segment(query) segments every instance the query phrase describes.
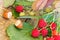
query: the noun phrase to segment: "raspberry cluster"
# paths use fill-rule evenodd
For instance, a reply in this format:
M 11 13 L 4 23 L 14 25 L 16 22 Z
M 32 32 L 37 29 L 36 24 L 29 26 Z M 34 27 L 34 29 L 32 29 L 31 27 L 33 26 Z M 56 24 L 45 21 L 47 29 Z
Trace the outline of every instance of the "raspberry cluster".
M 53 33 L 54 30 L 56 30 L 57 24 L 54 22 L 49 23 L 51 24 L 46 23 L 48 22 L 42 18 L 42 20 L 41 18 L 38 22 L 38 26 L 37 24 L 38 27 L 34 28 L 32 31 L 32 37 L 36 38 L 40 36 L 40 33 L 43 37 L 47 37 L 48 36 L 48 32 L 47 28 L 49 27 Z M 49 37 L 45 40 L 58 40 L 55 38 L 59 38 L 57 39 L 60 40 L 60 35 L 55 36 L 56 34 L 55 35 L 51 35 L 56 37 Z

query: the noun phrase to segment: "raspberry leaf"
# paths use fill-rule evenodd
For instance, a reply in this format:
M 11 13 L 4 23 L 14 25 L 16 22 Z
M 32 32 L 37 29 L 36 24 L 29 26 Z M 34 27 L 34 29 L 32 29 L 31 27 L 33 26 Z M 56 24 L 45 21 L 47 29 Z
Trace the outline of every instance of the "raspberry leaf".
M 23 29 L 21 30 L 22 29 L 18 29 L 13 25 L 15 24 L 11 24 L 7 29 L 7 33 L 10 39 L 11 40 L 43 40 L 43 37 L 41 35 L 37 38 L 33 38 L 31 35 L 31 32 L 34 27 L 28 23 L 23 23 Z
M 3 0 L 4 2 L 4 7 L 8 7 L 12 5 L 14 5 L 12 4 L 16 1 L 14 0 Z
M 43 18 L 49 23 L 57 21 L 56 20 L 53 12 L 43 15 Z
M 15 9 L 12 9 L 12 13 L 15 18 L 19 17 L 19 13 L 16 12 Z
M 57 22 L 57 32 L 60 33 L 60 22 Z
M 27 6 L 31 7 L 30 6 L 32 5 L 33 1 L 32 2 L 27 0 L 16 0 L 14 4 L 15 5 L 22 5 L 26 7 Z
M 48 35 L 47 36 L 51 37 L 52 36 L 52 32 L 50 28 L 47 28 L 48 32 Z

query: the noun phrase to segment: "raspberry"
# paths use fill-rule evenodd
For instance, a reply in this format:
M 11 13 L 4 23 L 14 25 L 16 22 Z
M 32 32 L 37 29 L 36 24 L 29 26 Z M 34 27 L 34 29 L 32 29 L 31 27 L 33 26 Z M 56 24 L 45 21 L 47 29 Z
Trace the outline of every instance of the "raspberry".
M 45 40 L 54 40 L 54 38 L 50 37 Z
M 48 32 L 48 30 L 47 29 L 43 29 L 41 30 L 42 36 L 47 36 Z
M 52 22 L 51 25 L 51 29 L 54 30 L 56 29 L 57 25 L 55 22 Z
M 15 8 L 17 12 L 22 12 L 24 8 L 22 7 L 24 6 L 19 5 L 21 6 L 16 6 L 16 8 Z
M 60 35 L 56 35 L 55 37 L 54 35 L 54 40 L 60 40 Z
M 47 27 L 47 24 L 44 19 L 40 19 L 38 23 L 38 27 L 41 28 L 45 27 L 46 25 Z
M 34 38 L 39 37 L 40 33 L 38 29 L 36 28 L 32 30 L 32 35 Z

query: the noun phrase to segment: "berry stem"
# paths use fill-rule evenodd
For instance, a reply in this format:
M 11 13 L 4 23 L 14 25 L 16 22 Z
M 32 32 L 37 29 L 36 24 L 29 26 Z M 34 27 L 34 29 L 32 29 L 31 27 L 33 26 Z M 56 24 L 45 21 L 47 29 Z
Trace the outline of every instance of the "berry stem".
M 48 26 L 41 28 L 43 29 L 38 30 L 40 31 L 45 28 L 49 27 L 51 25 L 46 25 Z
M 34 28 L 37 28 L 38 23 L 39 19 L 35 19 L 37 20 L 35 25 Z

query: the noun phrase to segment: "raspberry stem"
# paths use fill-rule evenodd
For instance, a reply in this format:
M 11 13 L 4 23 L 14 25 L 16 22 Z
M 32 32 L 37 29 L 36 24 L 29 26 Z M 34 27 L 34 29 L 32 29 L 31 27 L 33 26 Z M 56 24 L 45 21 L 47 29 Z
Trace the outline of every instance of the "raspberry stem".
M 47 26 L 40 29 L 39 31 L 40 31 L 45 28 L 49 27 L 51 25 L 47 25 Z
M 38 23 L 39 19 L 37 19 L 36 26 L 35 24 L 34 28 L 37 28 Z

